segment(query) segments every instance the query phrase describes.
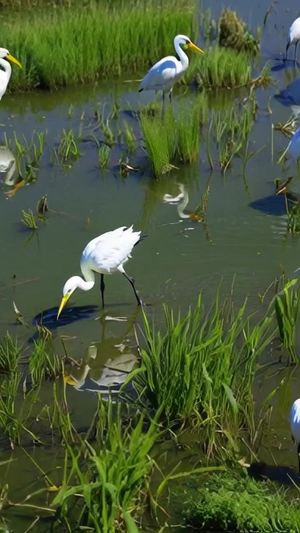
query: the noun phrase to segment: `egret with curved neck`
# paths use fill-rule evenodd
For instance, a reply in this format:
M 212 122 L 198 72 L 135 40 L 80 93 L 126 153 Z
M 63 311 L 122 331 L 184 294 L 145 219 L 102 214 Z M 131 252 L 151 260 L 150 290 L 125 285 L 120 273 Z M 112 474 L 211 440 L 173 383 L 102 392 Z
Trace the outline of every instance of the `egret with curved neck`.
M 121 227 L 103 234 L 89 242 L 83 250 L 80 262 L 80 266 L 83 277 L 77 276 L 73 276 L 67 280 L 63 288 L 63 296 L 58 310 L 57 319 L 58 319 L 63 309 L 74 291 L 78 288 L 84 291 L 89 291 L 95 286 L 95 272 L 101 275 L 100 285 L 102 301 L 102 305 L 104 308 L 104 291 L 105 287 L 104 280 L 104 275 L 119 272 L 124 275 L 131 285 L 135 295 L 138 304 L 141 306 L 142 302 L 135 287 L 134 280 L 126 274 L 123 265 L 131 256 L 132 248 L 141 240 L 140 231 L 133 231 L 132 225 L 130 228 Z
M 162 90 L 163 96 L 163 102 L 165 97 L 165 93 L 168 93 L 170 101 L 171 101 L 173 87 L 176 82 L 185 72 L 189 65 L 189 59 L 184 50 L 191 50 L 200 53 L 204 53 L 202 49 L 195 45 L 188 36 L 182 35 L 177 35 L 174 39 L 174 47 L 179 58 L 172 56 L 167 56 L 163 58 L 154 65 L 150 69 L 141 82 L 139 92 L 146 90 Z
M 21 63 L 14 57 L 10 54 L 8 50 L 4 48 L 0 48 L 0 68 L 1 66 L 0 73 L 0 100 L 5 93 L 11 76 L 12 69 L 10 63 L 13 63 L 22 68 Z

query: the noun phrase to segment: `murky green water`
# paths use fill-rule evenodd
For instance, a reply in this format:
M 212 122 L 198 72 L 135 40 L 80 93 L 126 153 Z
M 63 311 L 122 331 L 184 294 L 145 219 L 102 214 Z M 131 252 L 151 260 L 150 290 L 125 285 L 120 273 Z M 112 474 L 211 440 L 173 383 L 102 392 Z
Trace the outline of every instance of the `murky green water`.
M 257 308 L 258 296 L 283 270 L 289 276 L 300 264 L 299 237 L 286 235 L 286 217 L 268 214 L 252 207 L 251 203 L 274 193 L 274 177 L 284 178 L 294 173 L 293 190 L 299 191 L 300 187 L 295 165 L 291 161 L 283 170 L 275 163 L 288 142 L 281 133 L 274 132 L 274 156 L 272 161 L 272 123 L 285 122 L 291 111 L 272 96 L 300 76 L 300 70 L 282 67 L 280 59 L 270 63 L 275 84 L 257 91 L 259 110 L 251 138 L 251 149 L 260 151 L 249 163 L 242 178 L 240 162 L 236 159 L 224 177 L 218 169 L 209 170 L 204 148 L 197 164 L 174 171 L 157 182 L 151 175 L 145 152 L 141 149 L 129 159 L 143 169 L 122 178 L 119 173 L 119 159 L 124 149 L 114 148 L 108 170 L 99 170 L 96 145 L 91 140 L 80 144 L 81 157 L 68 168 L 60 166 L 53 156 L 53 148 L 59 141 L 63 127 L 77 130 L 81 121 L 88 133 L 96 107 L 107 115 L 116 101 L 120 106 L 120 114 L 116 122 L 121 127 L 125 120 L 132 125 L 140 138 L 137 120 L 133 112 L 152 99 L 152 94 L 138 95 L 136 83 L 114 82 L 56 92 L 6 96 L 0 103 L 0 145 L 4 140 L 4 134 L 30 137 L 33 131 L 47 131 L 46 147 L 36 182 L 21 189 L 11 198 L 6 197 L 7 186 L 2 183 L 0 198 L 1 227 L 0 238 L 1 259 L 0 280 L 0 334 L 9 329 L 26 343 L 34 331 L 32 318 L 58 305 L 63 284 L 68 277 L 79 272 L 80 254 L 85 244 L 99 234 L 119 226 L 134 224 L 134 229 L 141 229 L 148 237 L 134 250 L 132 259 L 127 263 L 127 272 L 135 278 L 138 289 L 158 321 L 161 315 L 161 304 L 165 302 L 183 309 L 195 301 L 200 290 L 204 291 L 206 302 L 210 301 L 221 281 L 226 292 L 235 276 L 235 300 L 241 302 L 247 295 L 252 309 Z M 90 318 L 75 321 L 62 327 L 58 323 L 54 335 L 68 337 L 65 342 L 69 353 L 76 358 L 86 357 L 90 346 L 95 345 L 93 364 L 88 377 L 95 383 L 101 379 L 103 366 L 107 360 L 120 357 L 120 350 L 115 346 L 125 342 L 125 354 L 133 354 L 132 324 L 140 317 L 131 289 L 122 276 L 114 275 L 106 280 L 106 314 L 115 317 L 127 317 L 127 322 L 103 321 L 98 287 L 88 293 L 76 292 L 71 301 L 76 306 L 99 305 Z M 276 57 L 285 49 L 287 28 L 296 15 L 290 1 L 290 9 L 275 7 L 270 14 L 263 38 L 262 61 Z M 284 437 L 288 432 L 287 417 L 290 401 L 297 396 L 297 381 L 295 376 L 287 388 L 277 416 L 276 433 L 270 436 L 270 446 L 277 460 L 287 466 L 295 465 L 295 455 L 289 440 Z M 210 177 L 210 190 L 207 226 L 179 218 L 176 206 L 162 202 L 165 194 L 178 195 L 180 183 L 188 190 L 190 210 L 197 205 Z M 14 454 L 19 459 L 4 470 L 4 476 L 16 490 L 16 497 L 29 491 L 32 480 L 32 466 L 26 459 L 21 449 Z M 35 210 L 36 203 L 43 195 L 47 195 L 49 207 L 47 218 L 36 233 L 25 231 L 20 222 L 22 208 Z M 79 424 L 85 425 L 95 403 L 95 394 L 76 391 L 69 386 L 68 391 Z M 262 22 L 268 3 L 257 2 L 249 11 L 248 3 L 230 2 L 253 28 Z M 257 384 L 258 393 L 263 395 L 278 383 L 282 376 L 277 368 L 260 377 Z M 35 449 L 35 459 L 42 464 L 55 462 L 55 452 Z M 13 300 L 29 324 L 28 328 L 15 324 Z M 195 95 L 178 90 L 175 106 L 191 102 Z M 212 106 L 233 99 L 229 93 L 212 98 Z M 271 463 L 269 450 L 262 449 L 262 457 Z

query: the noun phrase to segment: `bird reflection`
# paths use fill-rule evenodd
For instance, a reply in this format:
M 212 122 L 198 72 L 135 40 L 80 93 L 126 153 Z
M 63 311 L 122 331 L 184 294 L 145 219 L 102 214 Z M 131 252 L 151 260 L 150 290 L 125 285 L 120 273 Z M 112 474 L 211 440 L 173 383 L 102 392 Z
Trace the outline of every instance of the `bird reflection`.
M 293 114 L 294 118 L 298 117 L 300 113 L 300 77 L 297 78 L 284 89 L 281 90 L 279 94 L 274 95 L 274 98 L 283 105 L 287 107 L 291 107 Z
M 136 312 L 128 319 L 126 329 L 121 335 L 113 336 L 106 336 L 107 323 L 104 317 L 102 321 L 102 334 L 100 342 L 91 344 L 88 349 L 85 359 L 79 367 L 71 370 L 73 371 L 65 375 L 65 382 L 79 391 L 99 392 L 104 397 L 119 394 L 121 388 L 137 361 L 137 357 L 129 343 L 128 339 L 128 335 L 132 328 L 137 314 Z M 104 358 L 105 362 L 99 365 Z
M 179 188 L 180 192 L 177 196 L 172 196 L 169 194 L 165 194 L 163 197 L 163 201 L 170 204 L 177 205 L 178 216 L 182 219 L 187 219 L 198 222 L 204 222 L 204 216 L 201 207 L 199 206 L 193 211 L 187 211 L 186 208 L 189 202 L 189 195 L 183 184 L 179 184 Z
M 0 173 L 1 177 L 6 185 L 14 186 L 17 178 L 16 173 L 16 161 L 15 157 L 11 151 L 7 146 L 0 146 Z

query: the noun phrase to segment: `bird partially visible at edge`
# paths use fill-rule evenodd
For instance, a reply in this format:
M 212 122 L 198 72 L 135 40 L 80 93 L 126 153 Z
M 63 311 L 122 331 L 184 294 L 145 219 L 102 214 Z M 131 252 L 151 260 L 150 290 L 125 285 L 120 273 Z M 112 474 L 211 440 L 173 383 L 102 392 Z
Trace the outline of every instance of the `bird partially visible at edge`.
M 293 22 L 289 29 L 289 34 L 288 41 L 286 47 L 286 59 L 289 47 L 293 44 L 295 45 L 294 56 L 294 60 L 296 60 L 297 49 L 298 43 L 300 39 L 300 16 L 293 21 Z
M 296 399 L 291 406 L 289 419 L 291 432 L 297 448 L 298 461 L 298 465 L 299 475 L 300 473 L 300 398 Z
M 1 65 L 0 73 L 0 101 L 6 91 L 11 75 L 12 69 L 10 63 L 15 63 L 19 68 L 23 68 L 21 64 L 15 57 L 10 54 L 8 50 L 4 48 L 0 48 L 0 67 Z
M 134 231 L 132 226 L 128 228 L 124 226 L 105 233 L 93 239 L 87 244 L 82 253 L 80 262 L 80 266 L 83 277 L 77 276 L 73 276 L 67 280 L 63 288 L 63 296 L 57 314 L 57 320 L 63 309 L 74 291 L 78 288 L 82 290 L 87 291 L 93 288 L 95 284 L 95 272 L 101 275 L 100 285 L 102 302 L 104 308 L 104 291 L 105 287 L 104 280 L 104 275 L 119 272 L 124 275 L 131 285 L 135 295 L 138 305 L 142 305 L 142 302 L 135 287 L 134 280 L 126 274 L 123 266 L 131 256 L 132 249 L 141 239 L 141 231 Z
M 179 58 L 178 60 L 175 56 L 166 56 L 153 65 L 142 80 L 140 84 L 139 92 L 146 90 L 162 90 L 163 94 L 163 102 L 165 97 L 165 93 L 168 93 L 170 101 L 171 101 L 173 87 L 176 82 L 185 72 L 189 65 L 189 59 L 184 50 L 191 50 L 202 54 L 204 51 L 193 43 L 188 36 L 182 35 L 177 35 L 174 39 L 174 47 Z

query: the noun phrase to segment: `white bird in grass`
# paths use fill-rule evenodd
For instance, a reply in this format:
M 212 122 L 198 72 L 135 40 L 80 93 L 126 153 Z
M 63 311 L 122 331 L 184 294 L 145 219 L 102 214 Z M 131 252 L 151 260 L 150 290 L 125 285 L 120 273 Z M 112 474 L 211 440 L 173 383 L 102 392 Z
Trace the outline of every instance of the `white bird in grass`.
M 11 71 L 12 71 L 10 63 L 13 63 L 22 68 L 22 66 L 20 62 L 10 54 L 8 50 L 4 48 L 0 48 L 0 67 L 1 65 L 0 74 L 0 100 L 5 93 L 11 76 Z
M 159 61 L 150 69 L 141 82 L 139 92 L 146 90 L 162 90 L 163 94 L 163 102 L 165 97 L 165 93 L 168 93 L 171 102 L 171 99 L 173 87 L 175 83 L 185 72 L 189 65 L 189 59 L 184 50 L 192 50 L 200 53 L 204 53 L 204 51 L 196 46 L 190 39 L 190 38 L 184 35 L 177 35 L 174 39 L 174 47 L 180 59 L 179 61 L 175 56 L 166 56 Z
M 141 231 L 133 231 L 132 226 L 128 228 L 124 226 L 111 231 L 107 232 L 91 240 L 83 250 L 80 262 L 80 267 L 84 278 L 77 276 L 73 276 L 67 280 L 63 288 L 63 295 L 57 315 L 57 320 L 73 292 L 78 288 L 82 290 L 87 291 L 93 288 L 95 284 L 95 272 L 101 274 L 101 280 L 100 285 L 103 308 L 104 306 L 104 275 L 119 272 L 125 276 L 131 285 L 138 303 L 140 306 L 142 302 L 135 287 L 133 279 L 127 275 L 123 267 L 124 263 L 130 258 L 133 247 L 141 240 Z
M 298 43 L 300 39 L 300 17 L 296 18 L 290 27 L 288 40 L 286 48 L 286 59 L 289 47 L 293 44 L 295 45 L 294 58 L 295 61 L 296 59 L 296 55 Z
M 297 447 L 298 463 L 299 475 L 300 473 L 300 398 L 297 398 L 292 405 L 290 412 L 290 416 L 289 416 L 291 432 L 294 440 Z

